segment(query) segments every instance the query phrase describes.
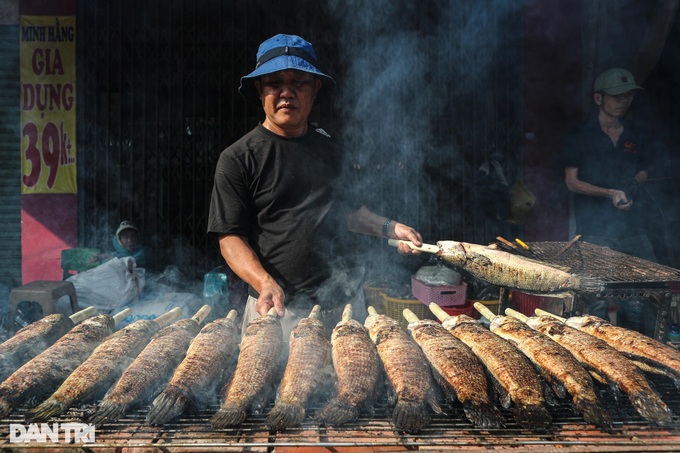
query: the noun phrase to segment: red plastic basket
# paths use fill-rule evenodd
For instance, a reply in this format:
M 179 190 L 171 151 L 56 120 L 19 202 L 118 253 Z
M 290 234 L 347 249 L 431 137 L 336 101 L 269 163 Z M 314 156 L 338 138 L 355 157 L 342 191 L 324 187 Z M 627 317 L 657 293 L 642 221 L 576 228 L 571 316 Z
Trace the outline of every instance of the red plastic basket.
M 461 306 L 466 304 L 466 296 L 467 284 L 463 281 L 461 285 L 429 285 L 412 276 L 411 279 L 412 294 L 426 306 L 433 302 L 443 307 Z
M 469 300 L 468 303 L 462 306 L 454 307 L 448 307 L 442 306 L 441 309 L 451 316 L 466 315 L 474 318 L 477 312 L 474 307 L 472 300 Z

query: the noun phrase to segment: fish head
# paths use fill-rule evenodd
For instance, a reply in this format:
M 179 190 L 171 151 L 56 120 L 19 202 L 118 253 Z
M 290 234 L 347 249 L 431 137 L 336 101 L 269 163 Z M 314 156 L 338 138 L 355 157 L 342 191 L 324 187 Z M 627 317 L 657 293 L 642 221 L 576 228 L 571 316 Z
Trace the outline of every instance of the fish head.
M 408 331 L 415 335 L 415 332 L 421 330 L 430 328 L 433 326 L 438 326 L 440 325 L 437 321 L 429 319 L 422 319 L 415 322 L 410 322 L 407 327 Z
M 456 241 L 438 241 L 437 245 L 440 249 L 439 256 L 452 265 L 460 266 L 464 266 L 468 258 L 465 248 L 463 243 Z
M 610 324 L 605 320 L 596 316 L 584 315 L 586 316 L 577 316 L 568 318 L 565 322 L 568 326 L 579 329 L 583 327 L 590 326 L 596 327 L 603 324 Z
M 478 323 L 475 319 L 467 315 L 456 315 L 448 318 L 442 322 L 442 326 L 448 330 L 450 330 L 456 327 L 461 324 L 466 323 Z

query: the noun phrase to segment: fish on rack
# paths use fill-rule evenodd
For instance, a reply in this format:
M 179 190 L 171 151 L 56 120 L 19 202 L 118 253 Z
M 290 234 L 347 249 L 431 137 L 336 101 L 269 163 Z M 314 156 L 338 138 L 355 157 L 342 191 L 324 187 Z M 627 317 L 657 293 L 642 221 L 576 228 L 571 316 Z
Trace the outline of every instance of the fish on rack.
M 321 423 L 331 426 L 335 426 L 354 421 L 359 417 L 359 409 L 366 406 L 370 411 L 376 395 L 375 391 L 380 377 L 381 367 L 376 347 L 371 340 L 367 330 L 362 324 L 352 318 L 352 304 L 347 304 L 344 309 L 342 319 L 336 326 L 331 334 L 332 360 L 337 378 L 336 393 L 314 416 Z
M 488 371 L 494 388 L 498 394 L 501 405 L 507 409 L 514 405 L 513 412 L 514 418 L 519 425 L 525 428 L 545 428 L 551 423 L 552 419 L 546 407 L 546 401 L 544 395 L 544 382 L 527 357 L 508 341 L 491 332 L 474 319 L 466 315 L 450 316 L 436 304 L 430 303 L 429 308 L 442 323 L 443 327 L 469 347 L 477 355 Z
M 640 332 L 622 327 L 613 325 L 604 319 L 594 316 L 577 316 L 566 319 L 558 317 L 542 310 L 537 310 L 537 315 L 544 316 L 552 316 L 564 322 L 569 326 L 589 334 L 605 341 L 609 345 L 630 359 L 643 370 L 657 374 L 663 374 L 673 379 L 676 387 L 680 388 L 680 351 L 674 348 L 647 336 Z
M 426 319 L 420 320 L 411 310 L 405 309 L 403 314 L 409 323 L 408 328 L 413 338 L 423 351 L 431 367 L 435 380 L 441 387 L 449 403 L 460 401 L 463 407 L 466 417 L 475 425 L 482 428 L 499 428 L 504 426 L 504 417 L 489 397 L 489 387 L 484 368 L 478 357 L 474 354 L 470 348 L 444 328 L 437 321 Z
M 435 254 L 448 264 L 464 270 L 476 277 L 497 286 L 535 293 L 558 293 L 570 291 L 593 292 L 599 292 L 605 289 L 604 281 L 598 277 L 572 274 L 566 268 L 562 268 L 529 258 L 506 252 L 490 246 L 454 241 L 439 241 L 436 246 L 428 244 L 418 247 L 408 241 L 389 240 L 390 244 L 396 246 L 400 242 L 404 242 L 414 249 Z
M 123 416 L 132 407 L 147 404 L 165 387 L 173 373 L 185 356 L 191 340 L 198 334 L 201 325 L 210 311 L 210 306 L 204 305 L 193 317 L 179 320 L 157 332 L 128 368 L 123 373 L 118 381 L 111 387 L 88 420 L 95 425 L 113 422 Z
M 400 326 L 399 322 L 385 315 L 379 314 L 372 305 L 368 310 L 369 315 L 366 319 L 364 324 L 368 330 L 371 340 L 375 344 L 393 394 L 392 400 L 396 399 L 392 415 L 392 420 L 396 430 L 411 433 L 416 433 L 430 423 L 430 416 L 427 409 L 428 404 L 436 413 L 443 413 L 435 400 L 433 383 L 429 365 L 423 352 L 404 329 Z
M 569 326 L 551 316 L 535 316 L 528 318 L 520 313 L 512 311 L 507 313 L 526 323 L 531 327 L 543 333 L 566 348 L 597 380 L 607 383 L 615 390 L 619 390 L 626 394 L 633 406 L 641 416 L 648 420 L 661 425 L 669 424 L 672 420 L 672 413 L 656 392 L 652 388 L 642 372 L 627 358 L 610 346 L 603 340 Z
M 275 308 L 271 308 L 267 314 L 252 321 L 246 328 L 240 344 L 240 351 L 235 371 L 230 380 L 224 387 L 222 391 L 222 402 L 221 406 L 211 419 L 211 423 L 214 428 L 223 428 L 240 424 L 247 418 L 249 410 L 260 411 L 267 401 L 271 389 L 275 385 L 273 381 L 279 369 L 281 355 L 284 346 L 280 321 L 277 317 Z
M 38 406 L 27 412 L 26 419 L 29 423 L 46 421 L 51 417 L 63 414 L 72 406 L 77 403 L 86 403 L 101 397 L 120 376 L 149 342 L 151 338 L 158 330 L 178 317 L 181 313 L 181 308 L 177 307 L 153 320 L 138 320 L 109 335 L 78 368 L 74 370 L 55 392 Z
M 0 386 L 0 418 L 4 418 L 16 407 L 29 400 L 41 402 L 43 398 L 48 396 L 57 389 L 66 378 L 84 361 L 103 340 L 113 332 L 115 325 L 131 312 L 128 308 L 114 317 L 107 314 L 100 314 L 87 319 L 74 327 L 51 346 L 22 366 L 8 377 Z
M 331 354 L 331 344 L 326 337 L 324 325 L 318 318 L 321 305 L 315 305 L 307 318 L 301 319 L 296 327 L 292 330 L 289 341 L 289 354 L 283 377 L 278 387 L 276 403 L 265 419 L 265 424 L 274 430 L 279 430 L 299 426 L 302 422 L 306 414 L 306 406 L 311 397 L 333 378 L 333 374 Z
M 4 381 L 11 374 L 24 364 L 53 344 L 60 338 L 81 321 L 94 315 L 97 311 L 95 307 L 90 307 L 68 316 L 59 313 L 48 315 L 19 330 L 15 334 L 0 345 L 0 382 Z
M 191 343 L 184 359 L 177 368 L 171 380 L 167 386 L 153 401 L 146 416 L 146 423 L 154 425 L 161 425 L 181 415 L 190 408 L 201 409 L 214 397 L 218 389 L 221 389 L 229 375 L 231 364 L 238 352 L 236 319 L 237 314 L 236 310 L 231 310 L 226 317 L 217 319 L 205 325 Z
M 582 414 L 586 422 L 605 428 L 611 428 L 611 418 L 598 399 L 595 390 L 595 386 L 589 373 L 566 348 L 541 333 L 515 318 L 508 316 L 495 315 L 483 304 L 477 302 L 473 305 L 482 315 L 490 321 L 490 330 L 495 334 L 508 341 L 528 357 L 544 378 L 552 387 L 556 395 L 561 398 L 565 398 L 570 395 L 575 409 Z M 513 312 L 509 308 L 506 313 Z

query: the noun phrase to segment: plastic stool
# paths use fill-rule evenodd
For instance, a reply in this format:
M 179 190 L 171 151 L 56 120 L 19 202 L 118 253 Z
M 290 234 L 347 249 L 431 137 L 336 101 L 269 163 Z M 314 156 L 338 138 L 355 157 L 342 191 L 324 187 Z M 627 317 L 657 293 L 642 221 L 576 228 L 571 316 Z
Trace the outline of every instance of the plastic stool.
M 64 296 L 69 295 L 71 307 L 73 313 L 79 310 L 78 305 L 76 291 L 72 282 L 66 281 L 50 281 L 38 280 L 12 289 L 9 298 L 9 318 L 8 327 L 10 331 L 14 331 L 15 318 L 19 302 L 26 301 L 34 302 L 40 305 L 44 316 L 55 313 L 55 304 L 57 300 Z

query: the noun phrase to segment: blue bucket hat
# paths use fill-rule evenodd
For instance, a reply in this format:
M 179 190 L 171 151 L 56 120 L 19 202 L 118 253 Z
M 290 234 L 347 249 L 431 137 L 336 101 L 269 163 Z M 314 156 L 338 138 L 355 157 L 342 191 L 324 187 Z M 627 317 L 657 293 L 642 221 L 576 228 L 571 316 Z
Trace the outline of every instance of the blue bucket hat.
M 255 80 L 263 75 L 289 69 L 297 70 L 313 74 L 323 81 L 323 86 L 336 86 L 334 79 L 320 71 L 316 66 L 317 62 L 316 55 L 311 43 L 296 35 L 278 34 L 260 44 L 257 54 L 257 62 L 255 70 L 247 75 L 242 77 L 239 92 L 248 100 L 259 104 L 259 97 L 254 84 Z

